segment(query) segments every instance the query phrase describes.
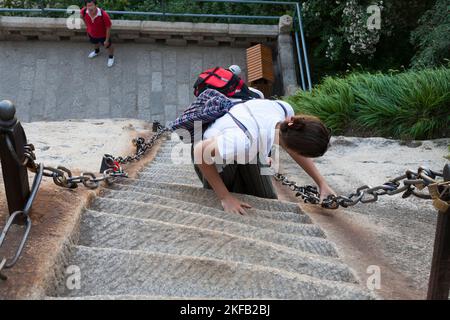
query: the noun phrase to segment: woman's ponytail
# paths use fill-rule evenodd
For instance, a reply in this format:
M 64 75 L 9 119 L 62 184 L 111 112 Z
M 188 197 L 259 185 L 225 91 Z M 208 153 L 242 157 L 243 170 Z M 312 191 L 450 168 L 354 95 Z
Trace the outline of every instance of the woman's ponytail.
M 321 156 L 325 153 L 328 148 L 331 135 L 329 129 L 316 117 L 308 115 L 301 115 L 293 117 L 290 121 L 283 121 L 280 126 L 280 136 L 285 146 L 291 150 L 304 156 L 313 158 Z

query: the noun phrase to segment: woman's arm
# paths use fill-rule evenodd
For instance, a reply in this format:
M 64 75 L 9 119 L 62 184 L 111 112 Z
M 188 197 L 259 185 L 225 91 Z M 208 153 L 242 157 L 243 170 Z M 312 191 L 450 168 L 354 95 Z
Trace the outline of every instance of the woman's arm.
M 311 158 L 305 157 L 293 152 L 286 150 L 289 154 L 304 170 L 316 183 L 318 185 L 320 193 L 320 202 L 329 195 L 333 194 L 336 195 L 336 194 L 328 185 L 324 177 L 322 176 Z
M 215 139 L 207 139 L 196 144 L 194 148 L 194 161 L 198 166 L 201 172 L 213 189 L 220 200 L 225 212 L 244 214 L 246 213 L 245 208 L 251 208 L 251 206 L 246 203 L 244 203 L 233 197 L 226 187 L 221 178 L 214 163 L 214 157 L 217 151 L 217 144 Z

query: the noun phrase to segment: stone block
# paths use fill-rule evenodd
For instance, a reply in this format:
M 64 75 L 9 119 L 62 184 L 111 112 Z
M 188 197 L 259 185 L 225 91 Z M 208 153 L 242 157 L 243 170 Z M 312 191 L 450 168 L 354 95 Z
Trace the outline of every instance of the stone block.
M 219 45 L 219 41 L 213 40 L 202 40 L 198 42 L 199 47 L 200 46 L 211 47 L 217 47 Z
M 183 39 L 167 39 L 166 42 L 167 45 L 172 46 L 186 46 L 187 44 L 187 40 Z

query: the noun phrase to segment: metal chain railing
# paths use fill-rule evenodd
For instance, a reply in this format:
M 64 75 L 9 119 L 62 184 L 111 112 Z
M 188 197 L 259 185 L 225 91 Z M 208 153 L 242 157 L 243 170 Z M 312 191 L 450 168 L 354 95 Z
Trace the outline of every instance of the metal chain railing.
M 7 235 L 15 221 L 21 218 L 24 223 L 23 235 L 15 253 L 13 257 L 9 259 L 5 257 L 0 258 L 0 280 L 5 280 L 8 278 L 1 273 L 3 269 L 9 269 L 15 265 L 22 252 L 30 232 L 32 223 L 29 216 L 29 212 L 35 199 L 41 183 L 43 176 L 53 178 L 53 182 L 58 186 L 73 189 L 78 187 L 79 183 L 90 189 L 95 189 L 100 186 L 100 182 L 105 181 L 106 184 L 112 184 L 119 177 L 123 178 L 128 177 L 127 173 L 123 171 L 121 164 L 126 164 L 140 160 L 156 143 L 169 129 L 162 126 L 158 123 L 154 123 L 153 129 L 157 131 L 147 143 L 143 137 L 131 140 L 136 147 L 135 154 L 125 157 L 114 157 L 110 155 L 105 155 L 104 159 L 108 168 L 103 173 L 101 177 L 97 177 L 93 172 L 85 172 L 78 176 L 73 176 L 71 170 L 61 166 L 56 168 L 42 165 L 42 163 L 36 163 L 35 149 L 33 144 L 25 144 L 23 159 L 22 161 L 17 154 L 9 137 L 6 134 L 5 139 L 8 150 L 19 166 L 25 167 L 30 171 L 36 173 L 28 200 L 23 210 L 12 213 L 8 219 L 4 227 L 0 236 L 0 248 L 2 248 Z
M 448 203 L 450 200 L 450 181 L 446 181 L 442 179 L 437 180 L 438 176 L 443 178 L 443 173 L 431 170 L 421 165 L 416 172 L 408 169 L 404 174 L 375 187 L 364 185 L 356 189 L 356 191 L 346 196 L 342 195 L 330 195 L 322 201 L 321 206 L 325 208 L 336 209 L 341 206 L 345 208 L 361 203 L 367 203 L 376 202 L 380 196 L 387 195 L 391 196 L 396 194 L 403 193 L 401 198 L 406 198 L 412 195 L 419 198 L 424 199 L 434 200 L 433 204 L 439 210 L 445 211 L 448 207 Z M 288 179 L 285 175 L 277 173 L 273 176 L 276 180 L 287 186 L 296 193 L 296 197 L 301 197 L 305 203 L 319 204 L 320 200 L 320 194 L 316 187 L 311 185 L 300 186 L 295 182 Z M 422 193 L 422 190 L 428 186 L 429 194 Z
M 35 199 L 41 183 L 43 175 L 44 168 L 42 164 L 37 166 L 37 167 L 30 195 L 26 204 L 23 210 L 12 213 L 9 217 L 4 227 L 0 236 L 0 248 L 3 246 L 5 239 L 13 224 L 17 220 L 22 219 L 20 222 L 24 223 L 23 234 L 16 251 L 13 257 L 9 259 L 3 257 L 0 261 L 0 279 L 5 280 L 8 278 L 1 273 L 2 269 L 7 269 L 12 267 L 15 265 L 21 254 L 30 232 L 32 223 L 29 214 L 29 212 Z

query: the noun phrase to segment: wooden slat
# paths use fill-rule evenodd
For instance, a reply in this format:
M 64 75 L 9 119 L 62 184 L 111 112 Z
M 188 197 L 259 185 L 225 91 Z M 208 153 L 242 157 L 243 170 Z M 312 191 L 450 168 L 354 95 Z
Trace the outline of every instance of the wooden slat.
M 260 44 L 248 48 L 246 51 L 247 55 L 247 67 L 248 81 L 256 81 L 262 79 L 272 82 L 274 81 L 273 62 L 272 52 L 270 48 Z

